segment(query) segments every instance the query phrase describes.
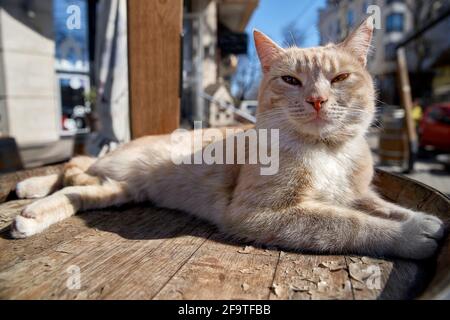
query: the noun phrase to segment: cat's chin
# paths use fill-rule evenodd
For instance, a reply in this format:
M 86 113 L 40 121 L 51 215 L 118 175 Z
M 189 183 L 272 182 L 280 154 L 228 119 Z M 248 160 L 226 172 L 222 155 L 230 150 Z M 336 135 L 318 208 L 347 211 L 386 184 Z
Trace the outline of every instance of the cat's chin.
M 326 141 L 329 143 L 333 143 L 337 144 L 345 141 L 351 136 L 345 135 L 340 135 L 338 128 L 334 124 L 329 122 L 315 121 L 316 122 L 302 123 L 296 123 L 295 129 L 304 141 L 308 141 L 314 143 L 321 141 Z
M 297 126 L 299 130 L 300 131 L 306 134 L 313 136 L 322 137 L 327 134 L 333 131 L 334 125 L 331 121 L 319 118 L 317 118 L 312 120 L 304 122 L 298 123 Z
M 317 117 L 304 123 L 306 124 L 314 127 L 319 129 L 332 124 L 330 120 L 325 119 Z

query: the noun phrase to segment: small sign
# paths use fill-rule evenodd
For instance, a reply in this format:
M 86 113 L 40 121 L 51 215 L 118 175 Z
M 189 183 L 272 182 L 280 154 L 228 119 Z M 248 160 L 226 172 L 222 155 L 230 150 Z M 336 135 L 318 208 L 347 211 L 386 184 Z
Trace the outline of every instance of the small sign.
M 247 54 L 248 40 L 248 35 L 245 33 L 239 33 L 228 32 L 219 34 L 218 44 L 221 51 L 223 55 L 230 54 Z

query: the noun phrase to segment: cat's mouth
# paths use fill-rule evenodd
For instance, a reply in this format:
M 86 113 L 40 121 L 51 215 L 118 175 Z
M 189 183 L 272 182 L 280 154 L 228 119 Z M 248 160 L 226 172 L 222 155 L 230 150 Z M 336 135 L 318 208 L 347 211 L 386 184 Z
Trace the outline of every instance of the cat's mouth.
M 331 121 L 320 116 L 321 115 L 316 115 L 315 117 L 307 121 L 306 123 L 311 124 L 317 125 L 321 126 L 326 125 L 331 123 Z

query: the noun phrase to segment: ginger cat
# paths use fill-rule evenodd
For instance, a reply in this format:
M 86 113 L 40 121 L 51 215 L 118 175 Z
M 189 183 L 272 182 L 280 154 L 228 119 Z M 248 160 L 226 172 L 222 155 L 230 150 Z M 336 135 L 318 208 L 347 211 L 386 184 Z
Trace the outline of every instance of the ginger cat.
M 170 135 L 145 137 L 132 142 L 98 160 L 84 157 L 74 159 L 66 165 L 64 174 L 27 179 L 17 185 L 16 192 L 20 198 L 43 198 L 27 206 L 12 224 L 12 236 L 16 238 L 27 237 L 41 232 L 48 227 L 83 210 L 102 208 L 130 202 L 152 201 L 157 206 L 181 210 L 213 223 L 226 233 L 237 238 L 273 246 L 324 253 L 351 253 L 421 259 L 434 255 L 444 231 L 443 223 L 436 217 L 404 208 L 381 199 L 371 187 L 373 168 L 371 153 L 364 136 L 373 119 L 375 92 L 372 79 L 365 67 L 373 31 L 372 19 L 368 18 L 342 43 L 307 49 L 294 47 L 282 49 L 261 32 L 255 31 L 253 36 L 264 73 L 260 89 L 256 129 L 279 129 L 279 171 L 273 175 L 260 175 L 260 164 L 193 165 L 172 163 L 171 155 L 175 147 L 180 154 L 190 155 L 200 150 L 188 146 L 172 145 Z

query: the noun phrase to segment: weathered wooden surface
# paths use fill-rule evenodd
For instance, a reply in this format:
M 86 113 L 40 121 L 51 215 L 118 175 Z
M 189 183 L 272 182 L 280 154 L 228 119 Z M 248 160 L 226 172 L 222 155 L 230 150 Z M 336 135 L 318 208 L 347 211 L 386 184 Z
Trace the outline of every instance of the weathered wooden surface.
M 439 297 L 450 283 L 449 274 L 448 239 L 437 261 L 419 262 L 375 259 L 366 257 L 315 255 L 281 251 L 274 248 L 258 248 L 235 243 L 219 233 L 215 228 L 183 213 L 155 208 L 151 204 L 131 205 L 107 210 L 84 213 L 53 226 L 46 233 L 22 240 L 8 239 L 8 226 L 10 221 L 29 200 L 13 200 L 0 204 L 0 299 L 244 299 L 383 299 L 424 297 L 428 298 Z M 379 173 L 376 184 L 386 197 L 411 207 L 437 214 L 444 218 L 448 217 L 450 206 L 446 198 L 420 185 L 386 173 Z M 74 266 L 80 270 L 80 289 L 70 289 L 71 271 Z M 40 169 L 40 172 L 53 172 L 59 168 Z M 4 180 L 9 184 L 22 173 Z
M 48 175 L 61 172 L 64 165 L 56 165 L 52 166 L 48 166 L 35 169 L 31 170 L 24 170 L 0 175 L 0 203 L 5 202 L 8 198 L 8 196 L 15 196 L 11 193 L 13 193 L 16 184 L 22 180 L 30 177 L 44 175 Z
M 374 182 L 381 194 L 387 199 L 413 209 L 433 214 L 439 217 L 445 222 L 448 230 L 450 223 L 450 201 L 448 197 L 440 192 L 428 187 L 424 184 L 402 176 L 381 171 L 378 171 L 376 178 Z M 450 239 L 447 232 L 447 237 L 443 242 L 438 256 L 436 260 L 431 282 L 428 285 L 426 290 L 420 297 L 425 299 L 436 298 L 443 298 L 450 299 Z

